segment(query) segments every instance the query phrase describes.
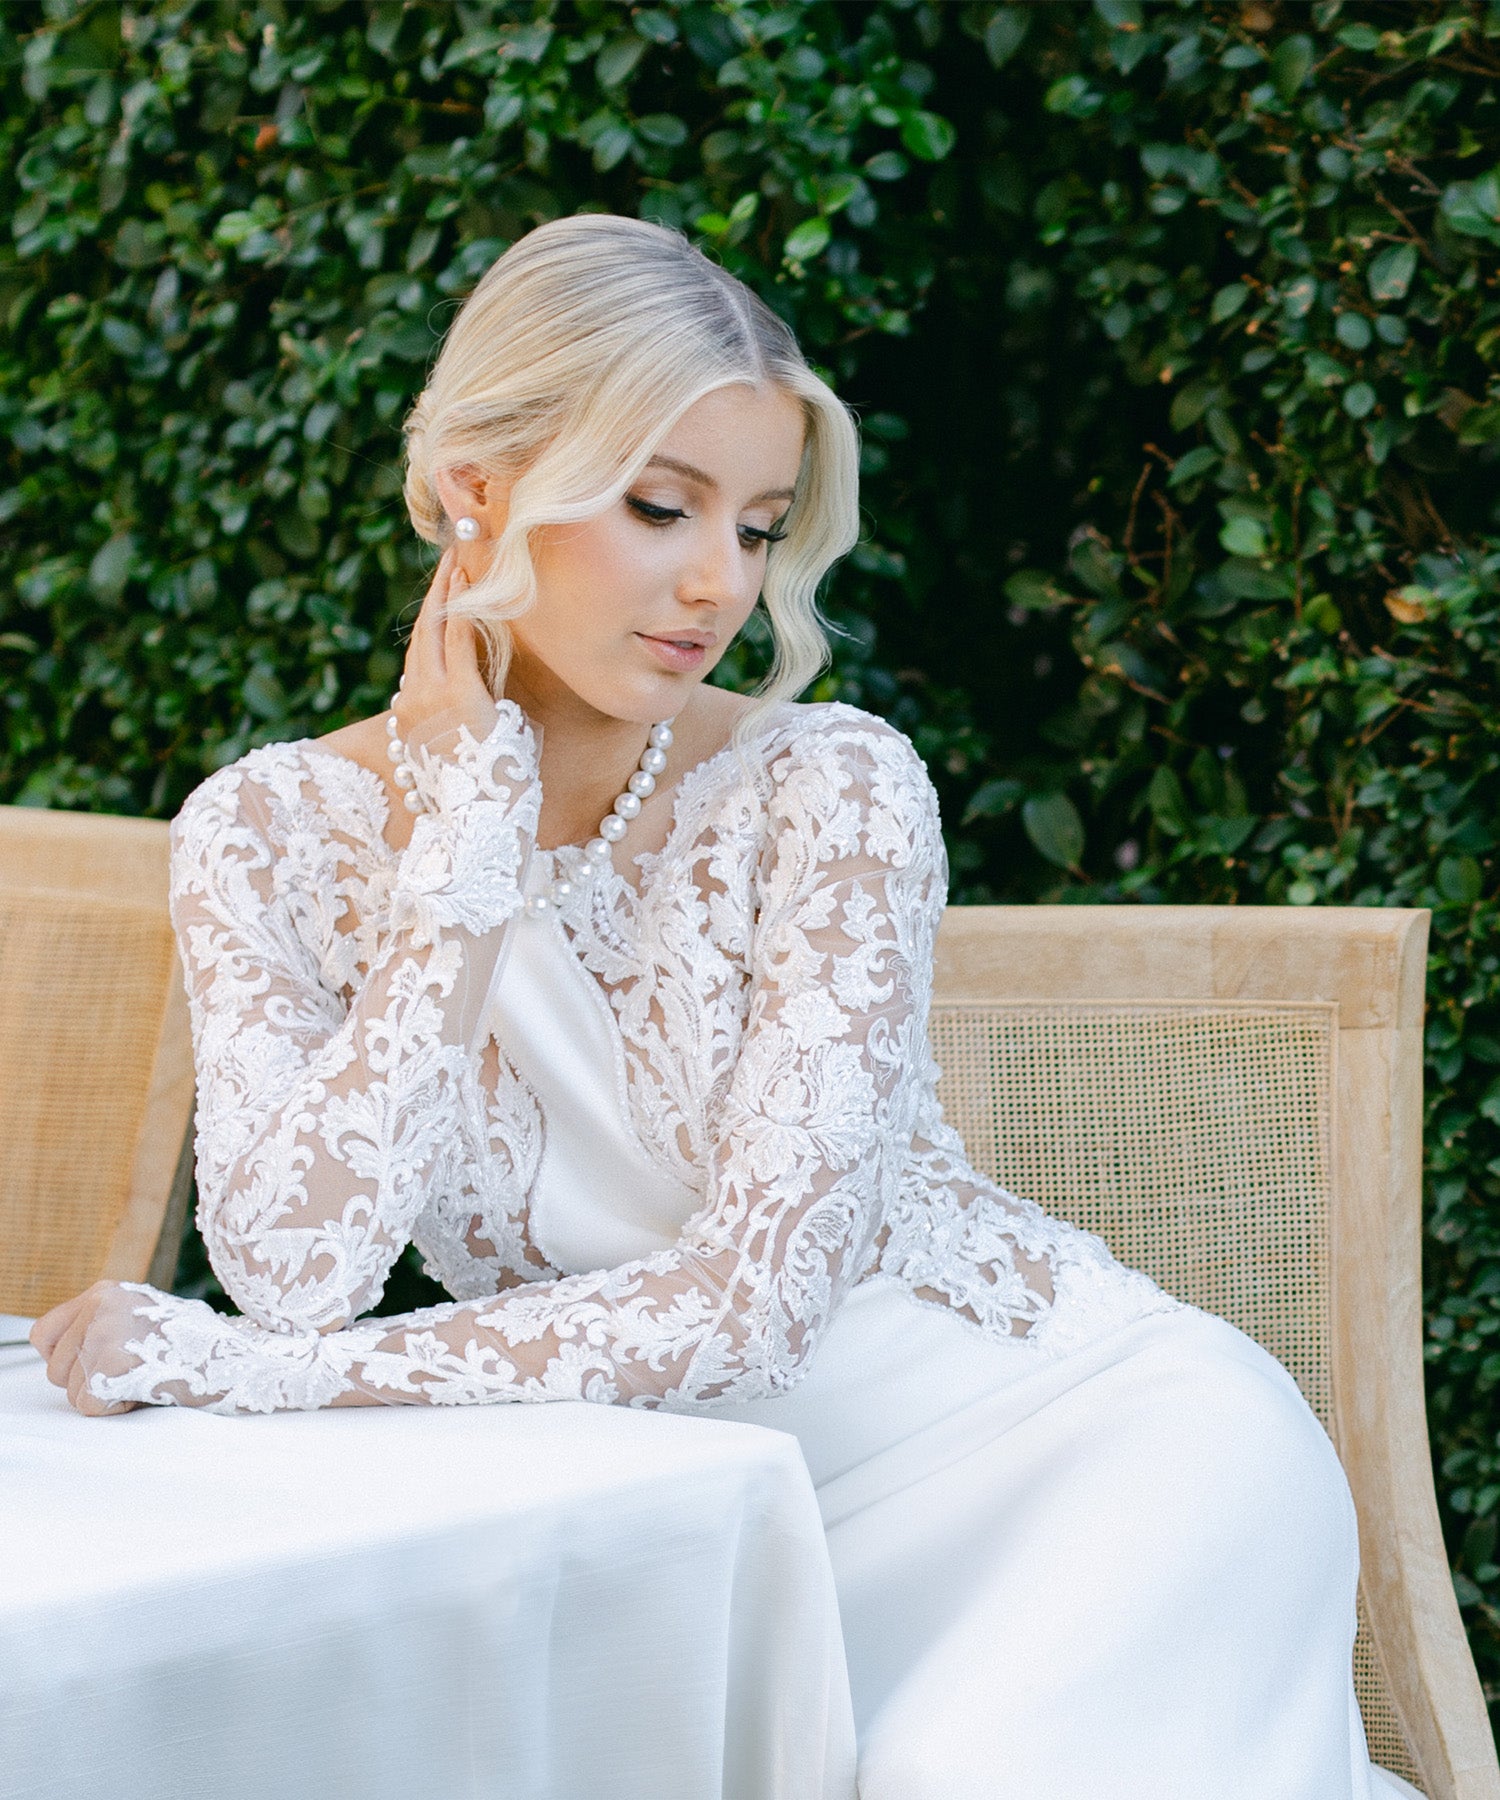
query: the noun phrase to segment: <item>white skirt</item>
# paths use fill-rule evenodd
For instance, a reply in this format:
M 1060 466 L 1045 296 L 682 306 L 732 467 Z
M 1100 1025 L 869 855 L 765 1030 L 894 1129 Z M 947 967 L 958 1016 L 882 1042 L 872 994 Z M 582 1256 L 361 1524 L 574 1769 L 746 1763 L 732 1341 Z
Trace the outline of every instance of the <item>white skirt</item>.
M 1370 1765 L 1351 1679 L 1358 1543 L 1353 1505 L 1333 1447 L 1286 1371 L 1262 1349 L 1226 1323 L 1189 1307 L 1141 1319 L 1057 1360 L 1022 1339 L 1002 1343 L 879 1279 L 860 1288 L 842 1306 L 798 1389 L 725 1415 L 795 1432 L 818 1487 L 838 1590 L 860 1748 L 860 1800 L 1381 1800 L 1413 1790 Z

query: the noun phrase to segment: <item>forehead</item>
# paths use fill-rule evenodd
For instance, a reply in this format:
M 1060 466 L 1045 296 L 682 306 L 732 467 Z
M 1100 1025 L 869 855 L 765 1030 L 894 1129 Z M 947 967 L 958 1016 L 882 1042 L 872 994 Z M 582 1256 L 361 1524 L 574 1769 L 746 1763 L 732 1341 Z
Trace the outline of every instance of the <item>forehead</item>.
M 793 487 L 801 463 L 806 425 L 801 403 L 781 389 L 772 385 L 734 384 L 701 397 L 676 422 L 657 447 L 659 456 L 695 467 L 726 488 L 748 485 L 754 489 Z

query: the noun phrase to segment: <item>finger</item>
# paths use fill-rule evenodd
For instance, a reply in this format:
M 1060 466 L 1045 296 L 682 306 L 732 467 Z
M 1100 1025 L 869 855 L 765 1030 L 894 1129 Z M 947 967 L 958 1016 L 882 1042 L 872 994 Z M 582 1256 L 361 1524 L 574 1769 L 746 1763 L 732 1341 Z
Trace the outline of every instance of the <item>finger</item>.
M 451 547 L 444 554 L 435 572 L 412 633 L 408 655 L 413 681 L 430 686 L 441 685 L 446 675 L 443 630 L 447 601 L 456 564 L 456 553 Z
M 115 1404 L 102 1402 L 92 1394 L 88 1386 L 89 1376 L 82 1358 L 75 1360 L 67 1385 L 67 1398 L 75 1410 L 86 1416 L 102 1416 L 118 1409 Z
M 84 1294 L 73 1297 L 58 1304 L 35 1321 L 29 1335 L 31 1343 L 45 1359 L 49 1357 L 55 1345 L 70 1325 L 78 1309 L 88 1296 Z
M 447 613 L 444 619 L 444 658 L 449 682 L 480 681 L 477 629 L 472 619 Z M 464 571 L 458 570 L 450 589 L 450 600 L 465 592 L 469 584 Z
M 47 1373 L 49 1381 L 60 1387 L 67 1387 L 96 1310 L 96 1299 L 93 1289 L 84 1295 L 67 1328 L 57 1340 L 48 1356 Z
M 431 646 L 429 637 L 423 628 L 433 606 L 435 594 L 441 584 L 446 584 L 446 567 L 451 555 L 451 549 L 441 556 L 407 639 L 402 675 L 398 687 L 398 695 L 409 700 L 430 681 Z

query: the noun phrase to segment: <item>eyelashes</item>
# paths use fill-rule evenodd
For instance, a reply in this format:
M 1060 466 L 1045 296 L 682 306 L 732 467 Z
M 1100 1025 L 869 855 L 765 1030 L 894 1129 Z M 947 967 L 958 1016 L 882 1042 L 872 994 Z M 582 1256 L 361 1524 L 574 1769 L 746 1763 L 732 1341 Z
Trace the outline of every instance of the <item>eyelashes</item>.
M 652 526 L 663 527 L 689 516 L 684 510 L 659 506 L 634 496 L 626 496 L 626 505 L 641 519 Z M 784 528 L 779 525 L 766 529 L 749 526 L 739 526 L 738 534 L 744 547 L 752 549 L 781 542 L 787 535 Z

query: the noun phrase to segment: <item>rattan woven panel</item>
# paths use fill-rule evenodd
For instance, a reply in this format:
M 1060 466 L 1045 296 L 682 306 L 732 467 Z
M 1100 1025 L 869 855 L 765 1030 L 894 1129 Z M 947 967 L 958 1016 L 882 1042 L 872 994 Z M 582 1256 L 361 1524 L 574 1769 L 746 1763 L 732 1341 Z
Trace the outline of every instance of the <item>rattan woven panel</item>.
M 1335 1010 L 1325 1005 L 1060 1004 L 1014 1003 L 937 1006 L 931 1026 L 945 1108 L 976 1164 L 1010 1189 L 1103 1236 L 1125 1262 L 1148 1271 L 1170 1291 L 1240 1325 L 1284 1362 L 1325 1425 L 1331 1420 L 1328 1239 Z M 1356 1681 L 1372 1751 L 1379 1763 L 1415 1782 L 1416 1773 L 1362 1624 L 1356 1652 Z
M 92 900 L 43 889 L 0 889 L 0 1311 L 33 1315 L 96 1280 L 126 1203 L 175 951 L 165 910 L 157 906 Z

